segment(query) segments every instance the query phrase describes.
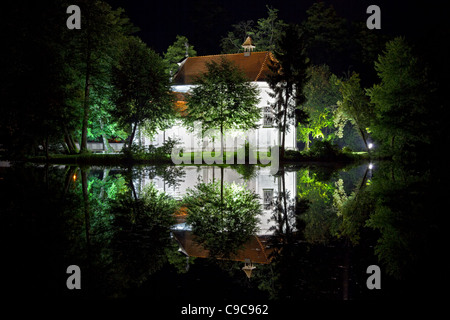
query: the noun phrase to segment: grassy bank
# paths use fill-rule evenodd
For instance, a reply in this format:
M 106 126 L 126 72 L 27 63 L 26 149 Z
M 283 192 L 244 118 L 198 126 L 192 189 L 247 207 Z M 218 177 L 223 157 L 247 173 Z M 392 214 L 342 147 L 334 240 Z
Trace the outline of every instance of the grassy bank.
M 84 154 L 67 155 L 61 154 L 50 155 L 48 159 L 44 156 L 40 156 L 28 157 L 24 162 L 40 163 L 63 164 L 92 165 L 111 165 L 158 164 L 173 164 L 170 155 L 159 155 L 157 156 L 149 154 L 132 155 L 118 154 L 101 154 L 88 153 Z M 348 163 L 370 159 L 369 155 L 365 152 L 349 152 L 345 153 L 320 155 L 297 151 L 287 151 L 284 159 L 280 159 L 280 164 L 291 164 L 307 162 L 344 162 Z M 223 159 L 223 164 L 230 164 L 230 160 L 227 161 L 227 157 L 234 157 L 234 164 L 237 164 L 237 156 L 236 152 L 230 153 L 225 152 Z M 185 160 L 190 158 L 190 164 L 195 164 L 195 153 L 188 153 L 183 155 Z M 209 152 L 202 153 L 202 160 L 201 165 L 208 165 L 205 161 L 205 156 L 211 156 Z M 259 165 L 261 161 L 259 153 L 256 154 L 256 161 Z M 247 156 L 245 160 L 246 165 L 250 162 Z M 189 164 L 187 160 L 182 164 Z M 267 158 L 265 151 L 263 157 Z M 214 151 L 211 155 L 214 156 Z

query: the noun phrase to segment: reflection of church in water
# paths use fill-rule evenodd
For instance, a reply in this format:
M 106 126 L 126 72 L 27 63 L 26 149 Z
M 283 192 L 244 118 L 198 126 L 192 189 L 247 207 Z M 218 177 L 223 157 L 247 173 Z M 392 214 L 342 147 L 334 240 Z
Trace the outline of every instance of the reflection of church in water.
M 270 262 L 270 254 L 273 249 L 269 247 L 268 240 L 273 234 L 275 229 L 279 227 L 273 217 L 277 197 L 283 190 L 282 176 L 275 176 L 270 174 L 270 167 L 262 167 L 254 166 L 256 172 L 247 180 L 243 179 L 242 175 L 238 173 L 235 169 L 228 167 L 223 169 L 223 181 L 226 183 L 232 183 L 243 184 L 259 196 L 262 207 L 262 213 L 259 217 L 258 232 L 249 239 L 242 249 L 230 259 L 245 263 L 244 269 L 248 277 L 254 267 L 253 263 L 258 264 L 266 264 Z M 220 167 L 206 166 L 201 167 L 189 166 L 182 167 L 183 173 L 183 178 L 180 178 L 176 184 L 165 181 L 162 177 L 158 176 L 152 179 L 143 177 L 136 184 L 142 187 L 152 182 L 158 190 L 163 191 L 176 199 L 181 200 L 189 188 L 193 188 L 199 182 L 209 183 L 215 181 L 220 181 L 221 177 L 221 171 Z M 177 215 L 177 223 L 173 228 L 172 233 L 179 245 L 181 250 L 186 256 L 204 258 L 209 257 L 209 252 L 202 245 L 195 241 L 195 237 L 192 232 L 190 226 L 185 223 L 185 214 Z M 296 192 L 296 172 L 284 172 L 284 186 L 286 193 L 291 199 L 295 198 Z

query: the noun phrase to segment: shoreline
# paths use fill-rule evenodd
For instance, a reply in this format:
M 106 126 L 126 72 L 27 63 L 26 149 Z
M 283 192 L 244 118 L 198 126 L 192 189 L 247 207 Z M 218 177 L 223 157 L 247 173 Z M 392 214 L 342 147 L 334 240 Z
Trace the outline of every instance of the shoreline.
M 88 153 L 86 154 L 65 155 L 61 154 L 51 155 L 47 158 L 46 156 L 35 156 L 22 159 L 0 159 L 1 162 L 7 167 L 14 163 L 58 164 L 89 165 L 114 166 L 147 165 L 168 165 L 191 166 L 224 166 L 249 165 L 270 166 L 270 164 L 264 165 L 258 162 L 255 164 L 249 164 L 247 156 L 244 164 L 232 163 L 226 163 L 225 156 L 222 164 L 215 163 L 209 164 L 203 161 L 200 164 L 193 161 L 190 163 L 174 164 L 169 156 L 165 157 L 143 156 L 138 157 L 121 154 L 92 154 Z M 366 153 L 342 153 L 342 154 L 323 157 L 314 157 L 305 155 L 301 155 L 297 158 L 289 157 L 279 161 L 279 165 L 318 164 L 349 164 L 363 161 L 382 160 L 375 157 L 371 157 Z

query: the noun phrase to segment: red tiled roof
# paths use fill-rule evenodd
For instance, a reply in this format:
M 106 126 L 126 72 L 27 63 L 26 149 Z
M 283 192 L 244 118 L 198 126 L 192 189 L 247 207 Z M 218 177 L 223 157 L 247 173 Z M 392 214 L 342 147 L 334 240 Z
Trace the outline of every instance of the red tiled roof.
M 262 52 L 253 52 L 248 56 L 244 55 L 244 53 L 217 55 L 190 57 L 185 60 L 176 74 L 173 79 L 173 84 L 193 84 L 196 77 L 206 72 L 207 72 L 207 62 L 219 62 L 222 57 L 226 58 L 232 62 L 243 71 L 249 81 L 264 81 L 267 75 L 270 71 L 267 66 L 269 59 L 273 60 L 274 58 L 271 52 L 266 51 Z
M 275 249 L 269 248 L 264 244 L 265 242 L 264 237 L 259 237 L 255 235 L 250 238 L 244 245 L 242 249 L 238 251 L 236 255 L 229 257 L 228 260 L 239 261 L 245 261 L 245 259 L 250 259 L 254 263 L 266 264 L 270 263 L 272 251 Z M 196 238 L 191 231 L 175 231 L 172 233 L 188 255 L 194 257 L 205 258 L 209 257 L 209 251 L 207 250 L 199 243 L 194 239 Z

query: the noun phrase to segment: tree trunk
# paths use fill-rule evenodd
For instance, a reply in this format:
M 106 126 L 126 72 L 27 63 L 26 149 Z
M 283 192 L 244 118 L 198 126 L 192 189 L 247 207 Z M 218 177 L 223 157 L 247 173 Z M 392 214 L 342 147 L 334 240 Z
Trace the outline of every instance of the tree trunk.
M 131 149 L 132 144 L 135 136 L 137 125 L 137 123 L 134 123 L 134 124 L 131 134 L 128 148 Z
M 82 133 L 80 149 L 80 153 L 83 153 L 88 151 L 87 146 L 87 132 L 89 116 L 89 92 L 90 90 L 88 82 L 85 86 L 84 102 L 83 107 L 83 114 L 82 129 Z M 89 76 L 87 73 L 86 77 L 86 81 L 89 81 Z
M 359 126 L 358 124 L 358 129 L 365 145 L 367 151 L 370 152 L 367 142 L 364 132 Z
M 72 142 L 69 136 L 65 132 L 64 137 L 64 141 L 67 148 L 67 150 L 69 154 L 73 154 L 75 150 L 75 147 Z
M 223 205 L 223 177 L 224 179 L 223 175 L 223 172 L 224 168 L 222 166 L 220 167 L 221 171 L 221 202 Z
M 83 110 L 82 133 L 80 149 L 80 153 L 86 152 L 88 151 L 87 146 L 87 133 L 89 114 L 89 102 L 90 88 L 91 66 L 91 46 L 90 31 L 89 33 L 90 28 L 88 27 L 87 39 L 86 56 L 86 69 L 85 78 L 84 95 Z M 87 19 L 88 24 L 90 19 Z
M 99 199 L 103 200 L 105 193 L 105 183 L 109 174 L 110 170 L 109 167 L 108 169 L 104 169 L 103 172 L 102 185 L 99 196 Z
M 112 152 L 113 150 L 108 141 L 105 135 L 106 134 L 102 134 L 102 139 L 104 147 L 104 153 L 105 151 L 109 152 Z M 100 127 L 103 133 L 104 126 L 102 121 L 100 119 Z
M 283 212 L 286 228 L 286 235 L 289 235 L 290 231 L 289 224 L 287 204 L 287 199 L 285 184 L 285 171 L 283 167 L 282 181 L 283 193 Z
M 49 156 L 49 138 L 47 134 L 45 142 L 45 148 L 46 160 L 48 164 Z
M 221 122 L 220 130 L 221 134 L 221 156 L 223 159 L 224 153 L 224 145 L 223 130 L 223 123 Z
M 85 219 L 85 232 L 86 240 L 88 247 L 88 251 L 90 247 L 90 225 L 89 204 L 89 199 L 88 188 L 87 173 L 86 169 L 82 168 L 81 169 L 82 188 L 83 196 L 84 207 Z
M 69 152 L 70 154 L 74 154 L 78 153 L 78 150 L 72 136 L 65 125 L 63 125 L 64 133 L 64 139 L 69 149 Z
M 64 189 L 64 195 L 67 193 L 72 182 L 75 182 L 74 175 L 76 178 L 76 170 L 77 168 L 72 166 L 68 166 L 68 167 L 66 170 L 65 180 Z
M 281 159 L 284 159 L 285 149 L 285 145 L 286 127 L 287 116 L 288 100 L 288 93 L 286 93 L 286 99 L 284 108 L 283 113 L 283 122 L 282 129 L 283 127 L 282 139 L 282 143 L 281 147 L 280 154 Z

